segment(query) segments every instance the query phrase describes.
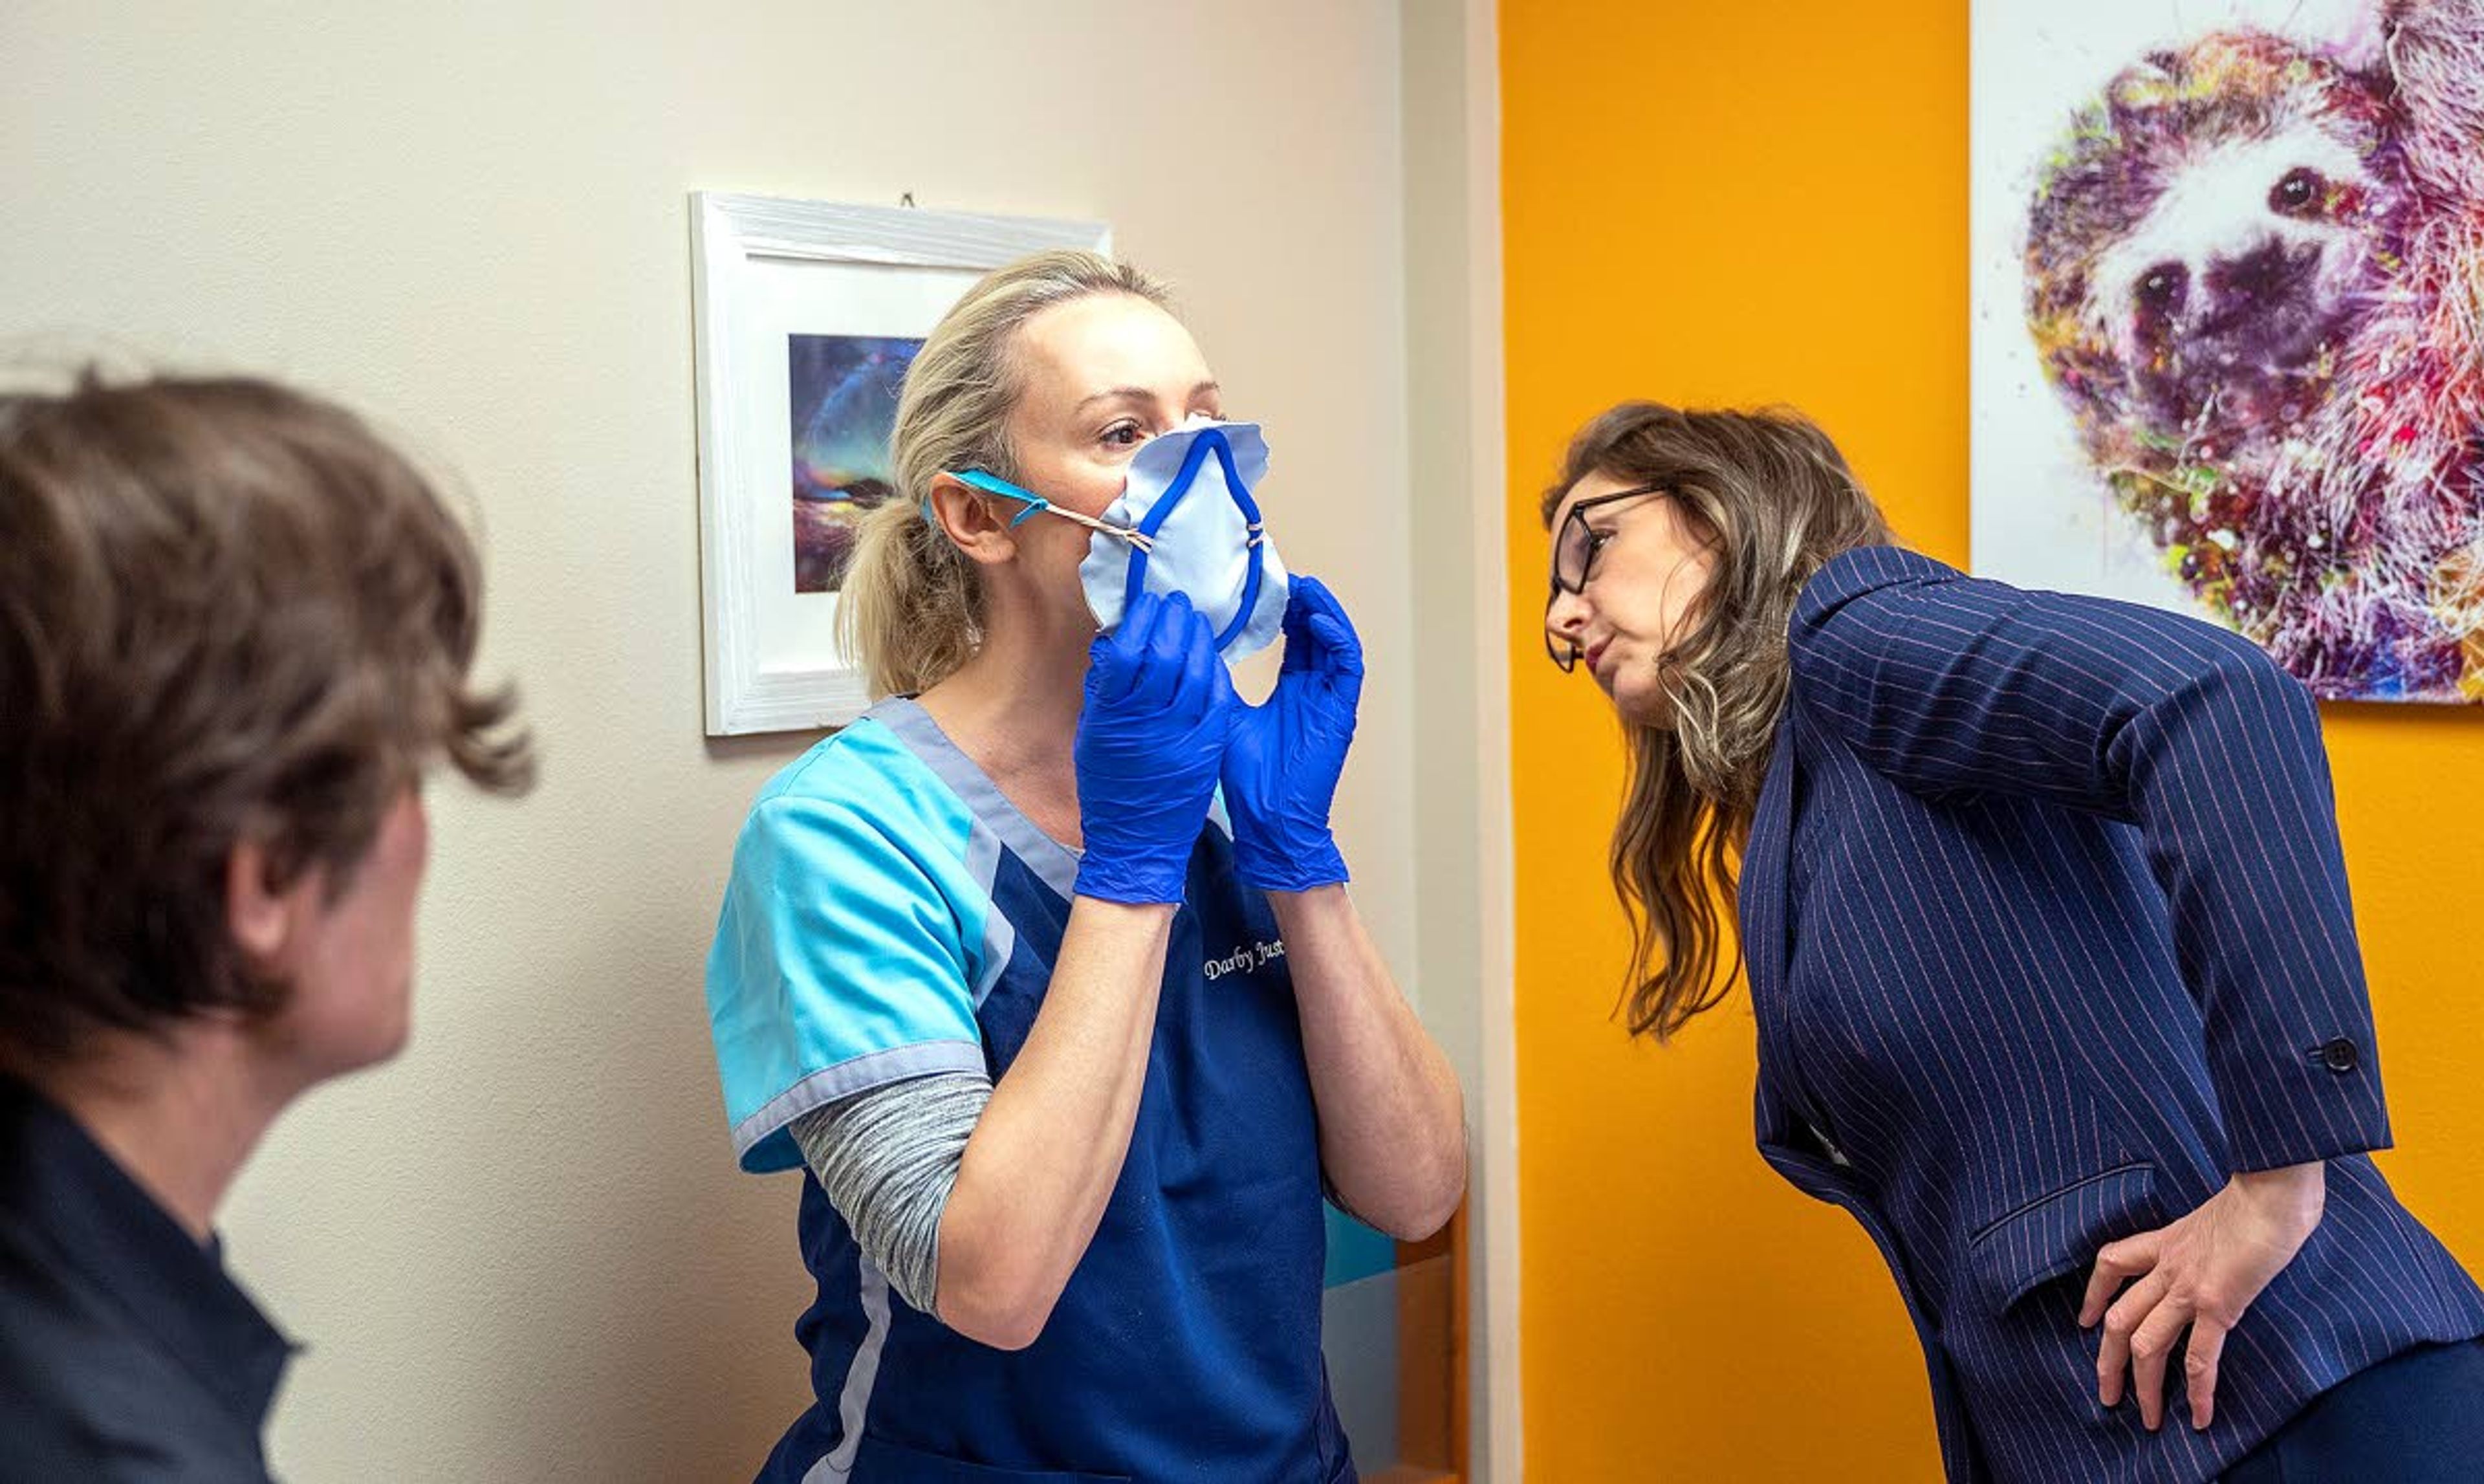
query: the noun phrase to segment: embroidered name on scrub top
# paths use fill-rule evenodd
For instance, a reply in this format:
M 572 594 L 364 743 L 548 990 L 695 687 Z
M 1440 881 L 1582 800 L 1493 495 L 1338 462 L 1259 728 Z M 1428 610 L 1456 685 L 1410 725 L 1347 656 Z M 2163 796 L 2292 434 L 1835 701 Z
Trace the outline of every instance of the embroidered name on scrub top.
M 1204 977 L 1212 981 L 1228 974 L 1253 972 L 1283 957 L 1285 949 L 1281 939 L 1261 942 L 1238 950 L 1225 958 L 1210 960 L 1203 967 Z

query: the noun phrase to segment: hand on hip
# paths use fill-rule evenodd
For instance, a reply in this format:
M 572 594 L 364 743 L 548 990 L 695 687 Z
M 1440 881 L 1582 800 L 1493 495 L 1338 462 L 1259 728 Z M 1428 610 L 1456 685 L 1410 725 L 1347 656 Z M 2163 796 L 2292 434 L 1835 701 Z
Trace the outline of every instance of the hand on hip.
M 2227 1186 L 2190 1213 L 2163 1228 L 2109 1244 L 2099 1251 L 2078 1319 L 2083 1328 L 2104 1321 L 2096 1378 L 2100 1404 L 2119 1405 L 2126 1371 L 2137 1392 L 2144 1424 L 2153 1432 L 2164 1417 L 2163 1390 L 2168 1360 L 2186 1329 L 2185 1384 L 2194 1427 L 2204 1430 L 2213 1416 L 2214 1393 L 2225 1338 L 2272 1280 L 2292 1260 L 2320 1220 L 2325 1201 L 2325 1164 L 2317 1162 L 2234 1175 Z

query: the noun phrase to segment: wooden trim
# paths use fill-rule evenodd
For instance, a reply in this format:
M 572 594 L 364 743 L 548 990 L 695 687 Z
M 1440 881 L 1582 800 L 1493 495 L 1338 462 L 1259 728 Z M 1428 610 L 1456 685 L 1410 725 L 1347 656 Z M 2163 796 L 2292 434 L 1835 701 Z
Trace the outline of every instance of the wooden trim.
M 1418 1481 L 1455 1480 L 1466 1472 L 1469 1427 L 1467 1274 L 1469 1228 L 1467 1208 L 1463 1202 L 1447 1227 L 1425 1241 L 1396 1244 L 1399 1466 L 1374 1477 L 1374 1484 L 1415 1484 Z
M 1449 1353 L 1449 1411 L 1448 1462 L 1451 1472 L 1460 1478 L 1471 1474 L 1470 1441 L 1472 1434 L 1471 1388 L 1471 1232 L 1467 1202 L 1462 1201 L 1451 1226 L 1450 1303 L 1451 1314 L 1451 1341 Z

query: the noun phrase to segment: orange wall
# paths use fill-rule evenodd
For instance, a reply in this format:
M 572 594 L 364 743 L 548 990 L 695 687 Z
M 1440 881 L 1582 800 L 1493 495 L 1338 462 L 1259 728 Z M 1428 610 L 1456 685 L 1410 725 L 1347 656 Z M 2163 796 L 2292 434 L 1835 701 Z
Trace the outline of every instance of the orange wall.
M 1958 0 L 1857 7 L 1849 0 L 1505 0 L 1500 13 L 1519 943 L 1518 1022 L 1522 1356 L 1527 1476 L 1532 1484 L 1674 1479 L 1921 1480 L 1938 1475 L 1919 1353 L 1885 1272 L 1859 1228 L 1778 1181 L 1751 1149 L 1752 1016 L 1742 993 L 1668 1049 L 1633 1045 L 1610 1015 L 1627 940 L 1601 864 L 1622 771 L 1616 727 L 1588 681 L 1564 681 L 1541 657 L 1544 538 L 1533 505 L 1570 430 L 1610 401 L 1637 394 L 1688 403 L 1792 402 L 1829 427 L 1911 545 L 1962 565 L 1967 550 L 1967 8 Z M 2473 1266 L 2484 1267 L 2484 1161 L 2462 1147 L 2484 1116 L 2484 984 L 2469 949 L 2484 865 L 2484 715 L 2332 707 L 2326 715 L 2400 1146 L 2383 1164 L 2410 1203 Z

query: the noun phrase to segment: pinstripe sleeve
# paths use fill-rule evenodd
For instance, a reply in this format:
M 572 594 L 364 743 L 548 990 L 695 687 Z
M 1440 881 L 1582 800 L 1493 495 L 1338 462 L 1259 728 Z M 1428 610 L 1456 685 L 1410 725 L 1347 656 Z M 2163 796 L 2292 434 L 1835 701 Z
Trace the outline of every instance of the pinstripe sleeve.
M 1841 554 L 1807 585 L 1789 634 L 1796 698 L 1883 775 L 1927 797 L 1991 792 L 2035 796 L 2135 824 L 2168 902 L 2178 958 L 2204 1015 L 2207 1059 L 2236 1172 L 2386 1147 L 2390 1135 L 2325 748 L 2309 693 L 2254 645 L 2216 627 L 2158 610 L 2098 599 L 2025 591 L 1971 578 L 1910 553 L 1880 547 Z

